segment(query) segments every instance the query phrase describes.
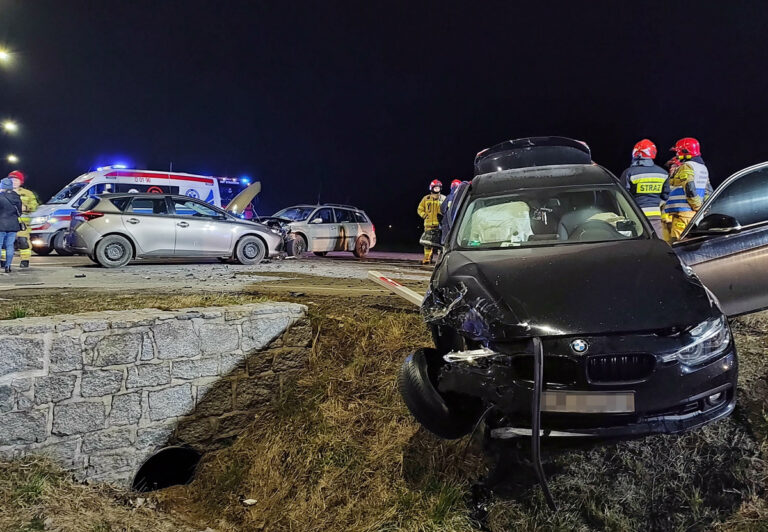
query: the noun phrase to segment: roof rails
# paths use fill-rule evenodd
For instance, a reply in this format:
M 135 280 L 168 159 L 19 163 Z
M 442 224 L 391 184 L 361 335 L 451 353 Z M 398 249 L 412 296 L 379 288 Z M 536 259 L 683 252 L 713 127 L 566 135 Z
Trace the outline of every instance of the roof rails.
M 346 208 L 356 210 L 361 210 L 356 207 L 350 205 L 331 203 L 324 203 L 323 206 Z
M 505 141 L 478 153 L 475 158 L 474 167 L 474 175 L 478 175 L 512 169 L 538 166 L 580 164 L 592 164 L 591 151 L 586 143 L 565 137 L 547 136 L 545 137 L 529 137 Z

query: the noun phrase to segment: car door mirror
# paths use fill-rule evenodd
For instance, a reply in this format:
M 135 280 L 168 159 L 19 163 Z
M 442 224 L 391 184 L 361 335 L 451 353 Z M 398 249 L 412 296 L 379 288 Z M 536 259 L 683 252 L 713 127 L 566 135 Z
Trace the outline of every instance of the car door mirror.
M 692 236 L 718 234 L 726 234 L 740 231 L 742 228 L 739 222 L 734 217 L 727 215 L 714 213 L 706 216 L 695 226 L 691 228 L 690 235 Z
M 322 218 L 318 218 L 320 217 L 312 219 L 309 223 L 312 224 L 319 224 L 323 222 Z

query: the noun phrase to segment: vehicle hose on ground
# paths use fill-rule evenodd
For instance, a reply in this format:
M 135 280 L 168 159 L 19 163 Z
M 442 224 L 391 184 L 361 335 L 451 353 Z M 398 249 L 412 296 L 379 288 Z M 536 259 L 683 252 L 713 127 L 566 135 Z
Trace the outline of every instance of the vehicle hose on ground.
M 552 511 L 556 511 L 557 507 L 548 486 L 545 474 L 542 466 L 540 452 L 541 412 L 541 402 L 543 382 L 543 346 L 540 338 L 534 336 L 533 341 L 533 391 L 531 405 L 531 420 L 532 430 L 531 435 L 532 459 L 537 478 L 545 497 L 547 504 Z

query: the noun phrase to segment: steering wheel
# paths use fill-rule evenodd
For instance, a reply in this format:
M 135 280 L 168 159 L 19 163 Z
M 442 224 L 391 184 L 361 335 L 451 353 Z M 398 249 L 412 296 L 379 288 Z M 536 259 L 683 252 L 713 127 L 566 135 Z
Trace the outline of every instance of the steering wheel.
M 569 240 L 589 241 L 610 240 L 614 240 L 622 236 L 610 223 L 600 220 L 590 220 L 578 226 L 569 236 Z

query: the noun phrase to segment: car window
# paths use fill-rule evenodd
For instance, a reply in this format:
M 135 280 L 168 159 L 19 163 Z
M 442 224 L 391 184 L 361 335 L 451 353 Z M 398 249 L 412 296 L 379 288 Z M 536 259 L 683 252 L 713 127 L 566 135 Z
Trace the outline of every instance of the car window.
M 333 212 L 332 214 L 332 209 L 328 208 L 324 208 L 316 211 L 312 216 L 312 220 L 319 218 L 322 220 L 322 223 L 334 223 Z
M 133 198 L 133 200 L 128 211 L 129 212 L 139 214 L 168 214 L 165 198 Z M 120 198 L 123 199 L 131 199 L 129 198 Z
M 111 198 L 109 201 L 114 205 L 121 211 L 125 211 L 132 198 L 128 197 L 119 197 L 115 198 Z M 90 198 L 86 203 L 87 205 L 90 201 L 94 201 L 98 202 L 98 198 Z
M 99 198 L 92 197 L 86 199 L 78 208 L 79 211 L 86 211 L 90 210 L 96 206 L 100 202 Z
M 355 222 L 363 224 L 365 223 L 369 223 L 369 221 L 364 213 L 359 211 L 354 211 L 353 213 L 355 218 Z
M 314 209 L 313 207 L 290 207 L 277 212 L 274 216 L 277 217 L 288 219 L 295 221 L 302 221 L 307 220 L 310 215 Z
M 643 225 L 623 194 L 615 187 L 558 187 L 527 190 L 519 193 L 477 198 L 470 203 L 461 220 L 458 235 L 458 245 L 463 248 L 474 249 L 495 249 L 509 247 L 523 247 L 581 242 L 596 242 L 628 239 L 645 235 Z
M 173 200 L 174 208 L 176 215 L 194 217 L 218 218 L 222 216 L 215 210 L 204 205 L 191 200 Z
M 352 211 L 345 209 L 334 209 L 335 214 L 337 222 L 341 223 L 343 222 L 354 223 L 354 217 Z
M 721 214 L 733 217 L 743 226 L 768 221 L 768 172 L 768 168 L 761 168 L 739 178 L 726 186 L 713 200 L 707 211 L 708 214 Z
M 83 182 L 78 182 L 76 183 L 71 183 L 65 187 L 50 199 L 47 203 L 50 204 L 65 204 L 69 202 L 83 187 L 87 184 Z

